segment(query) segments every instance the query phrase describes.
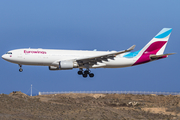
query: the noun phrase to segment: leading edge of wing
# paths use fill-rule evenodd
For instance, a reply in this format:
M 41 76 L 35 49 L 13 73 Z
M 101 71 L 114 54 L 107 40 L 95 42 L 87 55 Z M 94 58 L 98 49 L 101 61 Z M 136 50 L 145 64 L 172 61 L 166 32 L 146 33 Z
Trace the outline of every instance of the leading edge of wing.
M 134 45 L 132 46 L 126 50 L 116 52 L 112 52 L 107 54 L 105 54 L 94 56 L 87 57 L 81 58 L 76 59 L 76 61 L 86 60 L 90 59 L 101 58 L 108 57 L 106 58 L 111 57 L 115 57 L 117 55 L 127 52 L 132 51 L 135 47 L 137 45 Z

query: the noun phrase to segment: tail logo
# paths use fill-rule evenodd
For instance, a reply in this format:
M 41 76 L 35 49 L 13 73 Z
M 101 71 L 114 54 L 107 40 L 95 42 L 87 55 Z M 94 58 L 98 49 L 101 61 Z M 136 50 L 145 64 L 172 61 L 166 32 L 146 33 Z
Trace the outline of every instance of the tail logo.
M 150 55 L 159 55 L 163 54 L 164 50 L 165 50 L 166 44 L 169 38 L 170 34 L 172 30 L 172 28 L 163 28 L 148 44 L 141 50 L 143 51 L 140 51 L 138 55 L 139 57 L 139 59 L 132 65 L 135 65 L 145 63 L 151 61 Z M 164 58 L 168 56 L 166 56 L 161 57 Z

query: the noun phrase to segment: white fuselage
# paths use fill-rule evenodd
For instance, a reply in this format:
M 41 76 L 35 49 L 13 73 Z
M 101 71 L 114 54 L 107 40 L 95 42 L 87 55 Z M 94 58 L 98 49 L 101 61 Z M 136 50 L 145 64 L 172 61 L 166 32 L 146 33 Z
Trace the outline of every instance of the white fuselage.
M 168 40 L 172 30 L 171 28 L 163 28 L 157 35 L 140 50 L 139 51 L 131 52 L 135 47 L 135 45 L 134 45 L 129 48 L 125 50 L 119 51 L 95 51 L 73 50 L 65 50 L 43 49 L 18 49 L 9 51 L 1 57 L 5 60 L 19 65 L 20 69 L 18 71 L 23 72 L 22 65 L 30 65 L 49 66 L 49 70 L 67 70 L 75 68 L 79 68 L 78 75 L 82 75 L 85 79 L 89 74 L 89 77 L 94 77 L 94 74 L 88 69 L 93 68 L 119 68 L 126 67 L 143 64 L 149 62 L 160 59 L 165 58 L 169 55 L 175 54 L 173 53 L 163 54 L 164 51 Z M 85 71 L 82 69 L 86 69 Z
M 23 65 L 30 65 L 49 66 L 58 66 L 58 62 L 61 61 L 65 61 L 70 60 L 74 61 L 79 58 L 83 58 L 88 57 L 105 54 L 109 53 L 113 53 L 115 51 L 108 52 L 110 51 L 92 51 L 74 50 L 63 50 L 45 49 L 15 49 L 17 50 L 12 50 L 8 52 L 11 54 L 5 54 L 1 57 L 4 59 L 10 62 Z M 123 56 L 128 53 L 118 54 L 114 59 L 109 59 L 100 63 L 96 64 L 98 65 L 91 66 L 91 68 L 114 68 L 127 67 L 131 66 L 135 63 L 138 58 L 135 57 L 131 58 L 127 58 L 123 57 Z

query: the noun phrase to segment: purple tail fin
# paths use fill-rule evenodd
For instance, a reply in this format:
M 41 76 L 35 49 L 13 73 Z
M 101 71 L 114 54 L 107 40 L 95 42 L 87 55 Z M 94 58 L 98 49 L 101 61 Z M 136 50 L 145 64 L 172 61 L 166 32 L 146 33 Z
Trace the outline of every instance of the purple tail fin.
M 138 60 L 132 65 L 136 65 L 148 62 L 152 60 L 150 57 L 150 55 L 160 55 L 164 53 L 165 48 L 167 44 L 167 42 L 171 33 L 172 29 L 170 28 L 163 28 L 148 44 L 139 52 L 137 56 L 138 56 Z M 164 58 L 168 56 L 166 55 L 164 56 L 160 58 Z

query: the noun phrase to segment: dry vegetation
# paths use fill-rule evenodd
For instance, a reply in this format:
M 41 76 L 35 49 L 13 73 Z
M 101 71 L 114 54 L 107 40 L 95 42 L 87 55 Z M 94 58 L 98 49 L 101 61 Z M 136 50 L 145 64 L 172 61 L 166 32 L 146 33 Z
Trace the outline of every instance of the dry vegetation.
M 76 94 L 72 93 L 66 94 L 59 94 L 47 95 L 35 96 L 31 97 L 24 94 L 20 92 L 15 92 L 17 93 L 12 93 L 8 95 L 4 94 L 0 94 L 0 120 L 16 120 L 14 119 L 23 120 L 140 120 L 138 119 L 147 120 L 170 120 L 174 119 L 175 120 L 180 119 L 180 96 L 174 96 L 170 95 L 166 96 L 160 95 L 159 96 L 155 95 L 144 95 L 122 94 Z

